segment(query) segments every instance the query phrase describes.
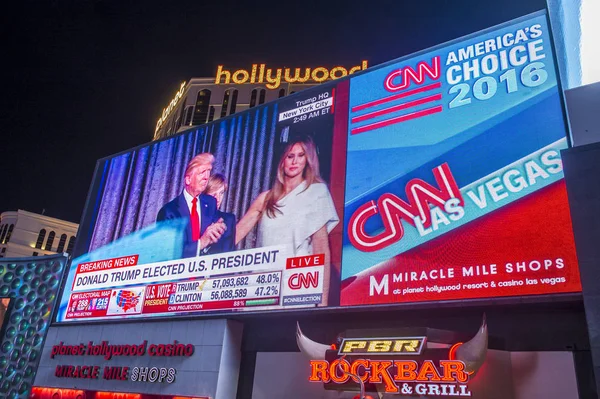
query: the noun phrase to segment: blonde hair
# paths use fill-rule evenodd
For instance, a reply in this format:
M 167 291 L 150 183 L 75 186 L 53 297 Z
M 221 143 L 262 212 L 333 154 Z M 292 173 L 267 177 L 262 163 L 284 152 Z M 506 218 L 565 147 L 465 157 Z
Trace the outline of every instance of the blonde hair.
M 224 190 L 227 190 L 228 186 L 225 176 L 221 174 L 217 173 L 210 176 L 205 191 L 205 193 L 216 192 L 220 187 L 224 187 Z
M 302 173 L 306 186 L 305 190 L 309 188 L 311 184 L 323 182 L 320 175 L 319 162 L 315 143 L 308 135 L 307 137 L 291 140 L 286 146 L 283 152 L 278 165 L 276 178 L 271 189 L 265 199 L 265 210 L 268 217 L 274 218 L 277 212 L 281 213 L 280 207 L 277 203 L 284 196 L 284 161 L 295 144 L 301 144 L 306 156 L 306 164 Z
M 186 168 L 184 176 L 188 176 L 196 168 L 203 165 L 212 165 L 215 159 L 213 155 L 209 153 L 202 153 L 193 157 L 189 162 Z

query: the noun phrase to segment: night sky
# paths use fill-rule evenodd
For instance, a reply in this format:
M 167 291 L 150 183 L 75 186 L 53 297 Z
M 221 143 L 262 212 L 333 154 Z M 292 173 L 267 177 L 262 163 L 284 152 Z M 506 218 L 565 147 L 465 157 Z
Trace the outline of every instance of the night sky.
M 252 63 L 264 62 L 274 67 L 354 66 L 365 58 L 371 66 L 498 24 L 545 7 L 545 0 L 304 1 L 252 2 L 212 1 L 66 1 L 38 0 L 3 6 L 1 14 L 3 84 L 0 96 L 0 128 L 2 140 L 0 212 L 22 209 L 79 223 L 97 158 L 104 157 L 150 141 L 158 118 L 182 82 L 192 77 L 212 77 L 219 62 L 227 67 L 249 69 Z

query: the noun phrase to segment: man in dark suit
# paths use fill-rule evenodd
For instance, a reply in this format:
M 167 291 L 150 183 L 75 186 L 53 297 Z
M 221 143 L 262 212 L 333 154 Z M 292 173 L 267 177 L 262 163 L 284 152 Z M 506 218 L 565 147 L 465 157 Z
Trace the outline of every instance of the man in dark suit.
M 213 253 L 210 248 L 217 243 L 228 227 L 218 215 L 216 201 L 214 197 L 202 193 L 206 187 L 211 172 L 214 159 L 213 154 L 204 153 L 196 156 L 188 163 L 184 177 L 184 188 L 181 194 L 161 208 L 157 216 L 157 222 L 174 219 L 181 219 L 186 221 L 185 226 L 182 254 L 181 258 L 193 257 L 204 254 Z

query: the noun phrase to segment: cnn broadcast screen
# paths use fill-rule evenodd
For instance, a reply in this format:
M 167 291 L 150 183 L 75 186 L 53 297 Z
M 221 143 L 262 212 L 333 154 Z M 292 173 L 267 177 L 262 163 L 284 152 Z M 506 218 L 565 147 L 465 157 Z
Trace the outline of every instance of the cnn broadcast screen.
M 351 79 L 350 92 L 341 301 L 342 305 L 359 305 L 575 292 L 581 289 L 560 152 L 568 146 L 563 107 L 546 16 L 540 12 L 386 65 Z
M 80 232 L 85 242 L 78 243 L 66 282 L 58 317 L 58 321 L 130 318 L 205 313 L 320 307 L 339 302 L 339 289 L 348 91 L 348 80 L 328 84 L 210 123 L 163 141 L 157 142 L 99 161 Z

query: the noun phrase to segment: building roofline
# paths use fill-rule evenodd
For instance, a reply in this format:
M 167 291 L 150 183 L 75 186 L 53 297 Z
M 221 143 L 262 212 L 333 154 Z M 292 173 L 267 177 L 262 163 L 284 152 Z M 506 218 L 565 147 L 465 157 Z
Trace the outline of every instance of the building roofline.
M 16 211 L 9 211 L 3 212 L 0 216 L 3 218 L 7 216 L 14 216 L 18 217 L 20 215 L 26 216 L 35 219 L 42 220 L 53 223 L 58 225 L 62 225 L 70 227 L 78 230 L 79 224 L 64 220 L 45 215 L 38 214 L 20 209 Z

